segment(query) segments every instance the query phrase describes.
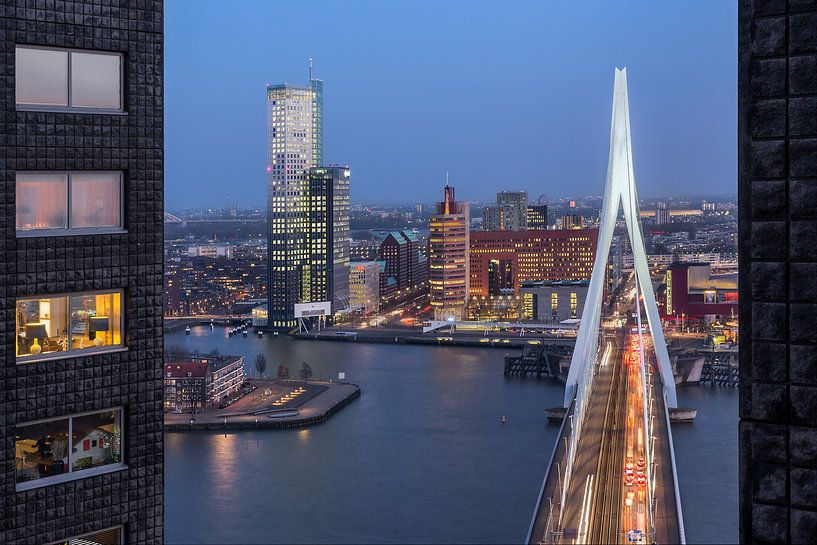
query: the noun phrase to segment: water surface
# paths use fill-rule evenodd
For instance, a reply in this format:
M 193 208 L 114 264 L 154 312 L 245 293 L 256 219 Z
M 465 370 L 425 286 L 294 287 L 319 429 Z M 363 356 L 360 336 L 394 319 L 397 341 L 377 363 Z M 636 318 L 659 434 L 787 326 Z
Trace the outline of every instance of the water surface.
M 215 433 L 169 433 L 165 435 L 166 541 L 171 544 L 204 543 L 478 543 L 523 542 L 558 428 L 547 423 L 543 409 L 561 404 L 563 388 L 552 382 L 503 378 L 503 349 L 407 346 L 228 336 L 223 328 L 198 327 L 188 336 L 182 332 L 166 335 L 166 346 L 208 352 L 216 347 L 222 354 L 245 354 L 249 373 L 256 353 L 265 353 L 270 374 L 284 361 L 294 375 L 303 361 L 310 363 L 317 377 L 336 378 L 339 371 L 362 388 L 363 395 L 323 424 L 304 430 Z M 700 408 L 697 423 L 674 428 L 688 543 L 737 542 L 737 392 L 694 388 L 679 391 L 680 404 Z

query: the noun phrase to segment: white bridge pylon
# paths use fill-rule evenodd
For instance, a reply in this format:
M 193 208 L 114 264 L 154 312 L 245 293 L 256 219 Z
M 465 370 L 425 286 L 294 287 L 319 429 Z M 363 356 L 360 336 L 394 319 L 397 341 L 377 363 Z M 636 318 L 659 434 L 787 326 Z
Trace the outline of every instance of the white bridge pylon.
M 671 408 L 677 407 L 675 384 L 650 276 L 641 226 L 633 163 L 630 128 L 626 68 L 615 71 L 615 77 L 609 158 L 603 205 L 600 220 L 600 231 L 593 270 L 576 343 L 566 384 L 564 406 L 569 407 L 581 381 L 592 375 L 592 366 L 598 356 L 599 328 L 601 318 L 606 267 L 620 203 L 623 209 L 623 214 L 634 257 L 635 274 L 646 312 L 663 386 L 667 406 Z

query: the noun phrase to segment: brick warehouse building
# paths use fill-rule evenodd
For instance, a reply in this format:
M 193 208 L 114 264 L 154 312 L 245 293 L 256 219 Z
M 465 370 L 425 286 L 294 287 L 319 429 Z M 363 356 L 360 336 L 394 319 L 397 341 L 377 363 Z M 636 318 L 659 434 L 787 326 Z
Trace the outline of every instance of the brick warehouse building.
M 163 92 L 163 4 L 161 0 L 62 1 L 58 0 L 7 0 L 0 8 L 0 50 L 2 57 L 0 183 L 2 187 L 2 272 L 0 276 L 1 331 L 5 340 L 0 356 L 4 372 L 0 374 L 2 490 L 0 542 L 7 545 L 42 544 L 78 537 L 105 543 L 163 543 L 162 336 Z
M 520 284 L 525 281 L 552 280 L 585 280 L 590 278 L 594 262 L 598 233 L 596 229 L 575 230 L 521 231 L 475 231 L 471 233 L 470 250 L 470 296 L 498 295 L 504 290 L 513 290 L 513 295 L 518 295 Z

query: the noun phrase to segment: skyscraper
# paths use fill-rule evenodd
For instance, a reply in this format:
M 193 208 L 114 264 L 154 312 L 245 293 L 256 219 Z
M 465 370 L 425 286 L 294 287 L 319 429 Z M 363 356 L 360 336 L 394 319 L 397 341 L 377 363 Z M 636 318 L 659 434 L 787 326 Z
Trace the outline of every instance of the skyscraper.
M 59 543 L 163 544 L 162 324 L 163 242 L 163 1 L 133 3 L 129 0 L 77 0 L 26 5 L 5 1 L 0 17 L 4 100 L 0 101 L 0 177 L 4 198 L 0 213 L 5 269 L 0 278 L 3 335 L 0 426 L 4 516 L 0 520 L 0 543 L 11 545 Z
M 294 326 L 294 305 L 310 297 L 309 190 L 307 179 L 307 169 L 321 165 L 323 158 L 323 81 L 312 78 L 310 65 L 310 81 L 308 86 L 267 85 L 267 158 L 268 210 L 269 326 L 275 328 L 286 328 Z
M 469 284 L 469 204 L 455 201 L 454 187 L 446 185 L 444 192 L 444 201 L 437 204 L 437 213 L 430 219 L 429 253 L 429 278 L 431 302 L 437 320 L 462 319 L 468 298 Z
M 308 211 L 308 248 L 309 260 L 307 285 L 309 290 L 299 302 L 314 302 L 331 301 L 333 312 L 347 307 L 349 302 L 350 204 L 349 200 L 350 168 L 345 166 L 332 166 L 328 167 L 313 167 L 307 171 Z
M 528 200 L 527 191 L 502 191 L 497 193 L 496 204 L 483 208 L 483 222 L 482 229 L 486 231 L 524 231 L 528 229 L 528 221 L 527 217 L 528 211 Z

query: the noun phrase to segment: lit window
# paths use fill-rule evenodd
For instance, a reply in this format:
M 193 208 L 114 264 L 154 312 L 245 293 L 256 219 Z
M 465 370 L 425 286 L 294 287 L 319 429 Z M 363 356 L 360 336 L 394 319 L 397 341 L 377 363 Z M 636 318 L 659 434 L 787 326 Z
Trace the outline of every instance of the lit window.
M 90 533 L 50 543 L 49 545 L 122 545 L 124 542 L 124 534 L 122 526 L 112 528 Z
M 119 172 L 88 172 L 77 171 L 60 173 L 36 173 L 18 172 L 16 176 L 16 227 L 18 234 L 41 236 L 46 235 L 73 234 L 84 231 L 94 233 L 123 231 L 122 210 L 123 174 Z
M 16 102 L 18 106 L 31 107 L 85 109 L 122 111 L 122 53 L 16 46 L 15 74 Z
M 91 351 L 103 350 L 122 346 L 122 318 L 121 305 L 122 293 L 117 291 L 18 299 L 16 306 L 16 355 L 19 362 L 39 359 L 69 357 Z
M 15 457 L 17 490 L 23 490 L 58 482 L 81 478 L 124 468 L 122 457 L 122 409 L 110 409 L 73 416 L 39 421 L 17 425 L 15 432 Z

